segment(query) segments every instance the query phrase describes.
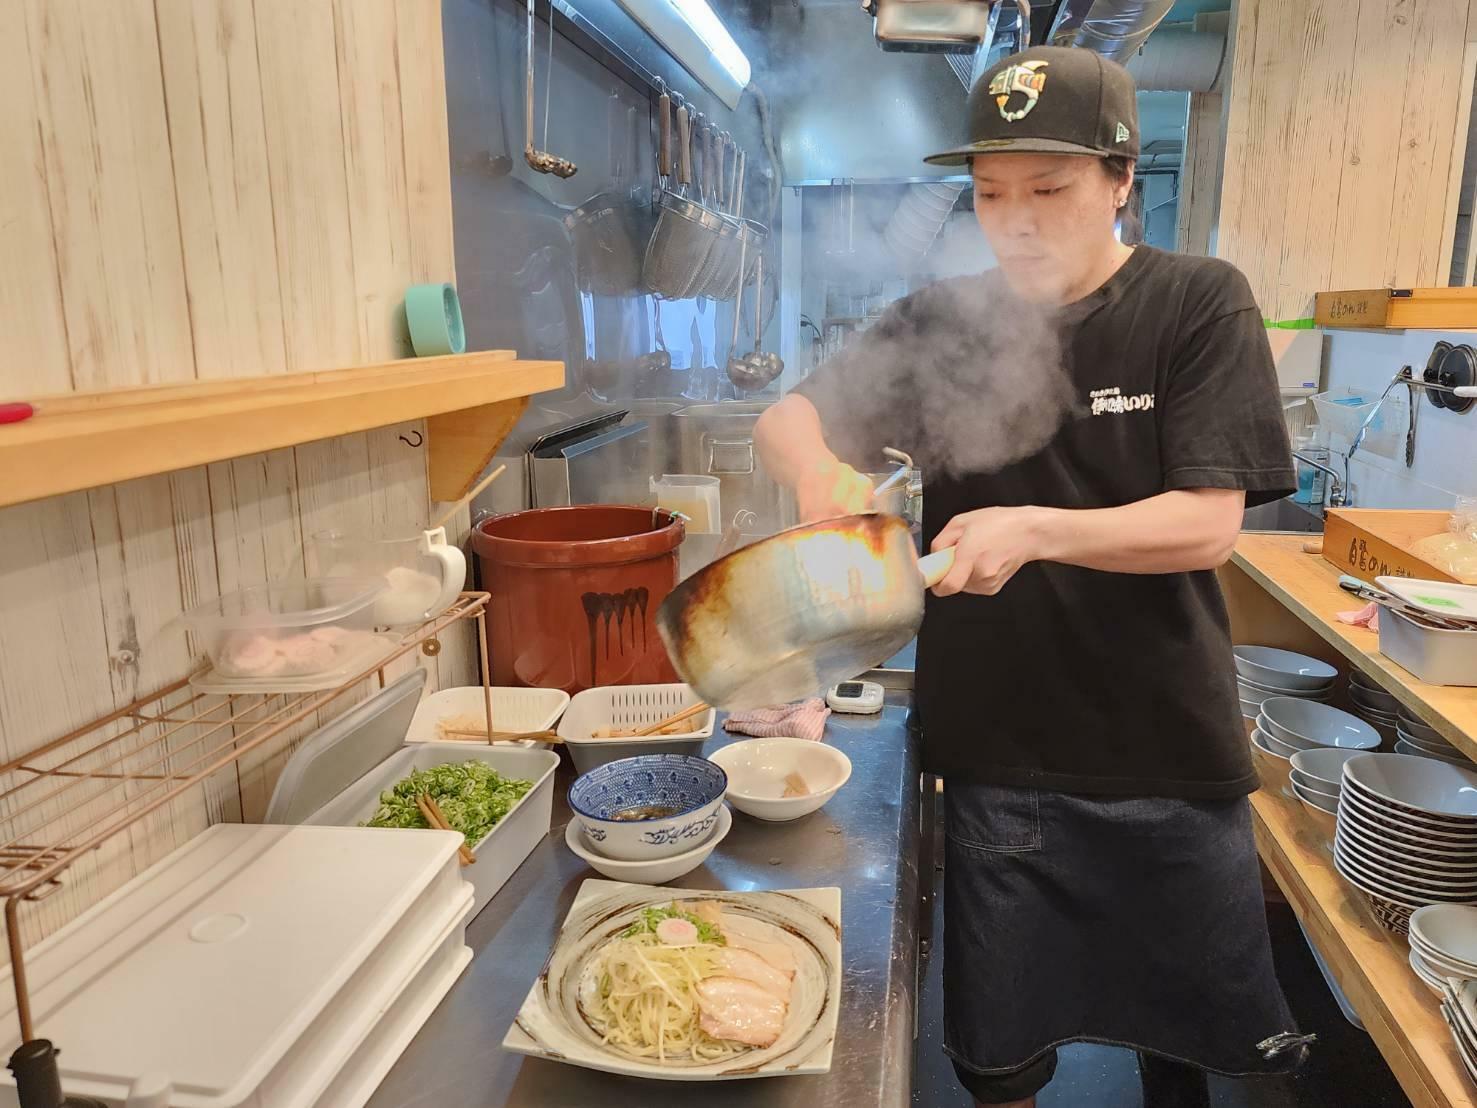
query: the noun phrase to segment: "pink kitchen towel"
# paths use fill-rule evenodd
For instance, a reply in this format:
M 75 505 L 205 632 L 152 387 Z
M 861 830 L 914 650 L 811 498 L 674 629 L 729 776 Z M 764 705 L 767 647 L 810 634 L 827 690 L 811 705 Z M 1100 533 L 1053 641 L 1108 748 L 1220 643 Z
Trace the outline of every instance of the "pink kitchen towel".
M 1356 626 L 1366 627 L 1373 631 L 1378 631 L 1379 627 L 1378 615 L 1379 611 L 1379 605 L 1371 600 L 1365 607 L 1355 611 L 1336 613 L 1336 617 L 1339 621 Z
M 735 713 L 727 718 L 724 724 L 725 731 L 759 737 L 795 737 L 815 741 L 822 739 L 826 722 L 832 712 L 823 699 L 814 698 L 796 703 Z

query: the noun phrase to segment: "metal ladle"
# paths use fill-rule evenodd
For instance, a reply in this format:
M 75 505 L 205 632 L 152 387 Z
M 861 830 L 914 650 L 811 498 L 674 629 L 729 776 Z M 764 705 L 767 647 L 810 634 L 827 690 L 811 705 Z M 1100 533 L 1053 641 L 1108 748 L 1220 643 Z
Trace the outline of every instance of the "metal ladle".
M 536 172 L 552 174 L 561 178 L 569 178 L 577 172 L 577 166 L 573 161 L 537 148 L 534 142 L 535 88 L 535 0 L 527 0 L 526 88 L 525 93 L 525 160 Z M 549 21 L 549 68 L 552 73 L 552 51 L 554 32 L 552 3 Z M 547 126 L 550 103 L 546 88 L 544 140 L 547 144 Z

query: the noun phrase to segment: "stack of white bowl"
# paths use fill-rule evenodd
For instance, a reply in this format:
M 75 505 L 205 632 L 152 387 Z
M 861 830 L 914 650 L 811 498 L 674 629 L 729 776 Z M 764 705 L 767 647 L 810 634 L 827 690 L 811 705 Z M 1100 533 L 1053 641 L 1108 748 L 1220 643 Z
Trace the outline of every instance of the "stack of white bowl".
M 1438 759 L 1469 768 L 1473 765 L 1472 760 L 1427 724 L 1412 715 L 1403 706 L 1397 711 L 1395 751 L 1399 753 Z
M 1396 714 L 1400 704 L 1393 695 L 1380 688 L 1369 678 L 1357 669 L 1349 672 L 1349 696 L 1352 707 L 1359 716 L 1378 730 L 1388 745 L 1396 741 Z
M 1335 833 L 1339 796 L 1341 791 L 1343 766 L 1349 759 L 1366 752 L 1356 748 L 1350 749 L 1321 747 L 1311 750 L 1298 750 L 1290 758 L 1290 787 L 1292 792 L 1303 805 L 1313 822 L 1324 833 L 1326 846 L 1332 852 Z
M 1449 980 L 1443 981 L 1441 1011 L 1451 1032 L 1464 1066 L 1470 1078 L 1477 1083 L 1477 981 L 1468 980 L 1460 981 Z
M 1449 904 L 1424 906 L 1412 915 L 1409 926 L 1410 964 L 1417 974 L 1434 992 L 1441 994 L 1448 977 L 1459 981 L 1477 978 L 1477 906 Z
M 1380 737 L 1370 726 L 1349 713 L 1319 702 L 1285 697 L 1273 697 L 1263 702 L 1251 740 L 1254 758 L 1261 770 L 1268 771 L 1284 796 L 1300 799 L 1291 789 L 1290 760 L 1297 752 L 1325 748 L 1366 751 L 1379 748 Z
M 1247 719 L 1256 719 L 1265 700 L 1275 697 L 1292 697 L 1326 702 L 1331 697 L 1338 672 L 1335 668 L 1317 659 L 1278 648 L 1248 645 L 1234 647 L 1238 686 L 1243 716 Z
M 1429 904 L 1477 903 L 1477 772 L 1444 762 L 1398 754 L 1371 753 L 1349 759 L 1344 766 L 1338 805 L 1334 860 L 1337 872 L 1368 897 L 1378 920 L 1388 929 L 1405 934 L 1412 912 Z

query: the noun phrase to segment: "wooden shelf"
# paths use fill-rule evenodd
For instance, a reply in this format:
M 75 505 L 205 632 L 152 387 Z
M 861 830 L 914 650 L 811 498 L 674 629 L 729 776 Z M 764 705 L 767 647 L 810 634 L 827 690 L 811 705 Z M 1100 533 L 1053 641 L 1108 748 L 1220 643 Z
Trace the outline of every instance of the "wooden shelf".
M 1339 571 L 1319 554 L 1305 553 L 1301 545 L 1311 537 L 1247 533 L 1240 538 L 1231 564 L 1241 571 L 1344 659 L 1352 663 L 1409 709 L 1470 756 L 1477 760 L 1477 688 L 1429 685 L 1379 653 L 1377 633 L 1337 621 L 1334 614 L 1360 608 L 1363 603 L 1338 587 Z M 1235 593 L 1234 582 L 1228 582 L 1228 593 Z
M 398 360 L 340 370 L 211 381 L 40 398 L 32 420 L 0 428 L 0 507 L 410 420 L 477 408 L 491 408 L 488 431 L 478 444 L 442 454 L 431 481 L 439 489 L 468 487 L 477 474 L 464 472 L 480 458 L 484 463 L 513 424 L 506 419 L 511 404 L 521 412 L 524 397 L 561 386 L 565 380 L 562 362 L 518 360 L 512 350 Z
M 1477 288 L 1429 287 L 1425 288 L 1395 289 L 1391 288 L 1319 292 L 1315 296 L 1315 321 L 1322 328 L 1377 328 L 1396 329 L 1419 328 L 1452 330 L 1477 328 Z
M 1259 853 L 1411 1101 L 1417 1106 L 1474 1106 L 1477 1092 L 1466 1077 L 1448 1029 L 1440 1015 L 1438 998 L 1415 976 L 1408 963 L 1409 949 L 1405 940 L 1379 927 L 1359 893 L 1346 884 L 1334 869 L 1323 836 L 1296 803 L 1263 788 L 1251 798 Z

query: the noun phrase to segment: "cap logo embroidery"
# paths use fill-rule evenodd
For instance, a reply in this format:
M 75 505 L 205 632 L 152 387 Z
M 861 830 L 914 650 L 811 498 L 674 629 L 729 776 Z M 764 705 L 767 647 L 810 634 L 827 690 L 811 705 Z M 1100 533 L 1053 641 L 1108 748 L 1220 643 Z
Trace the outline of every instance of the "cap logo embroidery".
M 1121 121 L 1117 123 L 1115 135 L 1115 143 L 1122 143 L 1128 141 L 1131 136 L 1129 129 Z
M 1024 118 L 1033 110 L 1044 88 L 1047 74 L 1043 71 L 1049 63 L 1045 60 L 1033 60 L 1008 66 L 993 77 L 988 88 L 988 93 L 994 97 L 1002 117 L 1008 122 L 1015 122 Z M 1017 110 L 1009 110 L 1008 106 L 1016 93 L 1022 94 L 1026 99 Z

